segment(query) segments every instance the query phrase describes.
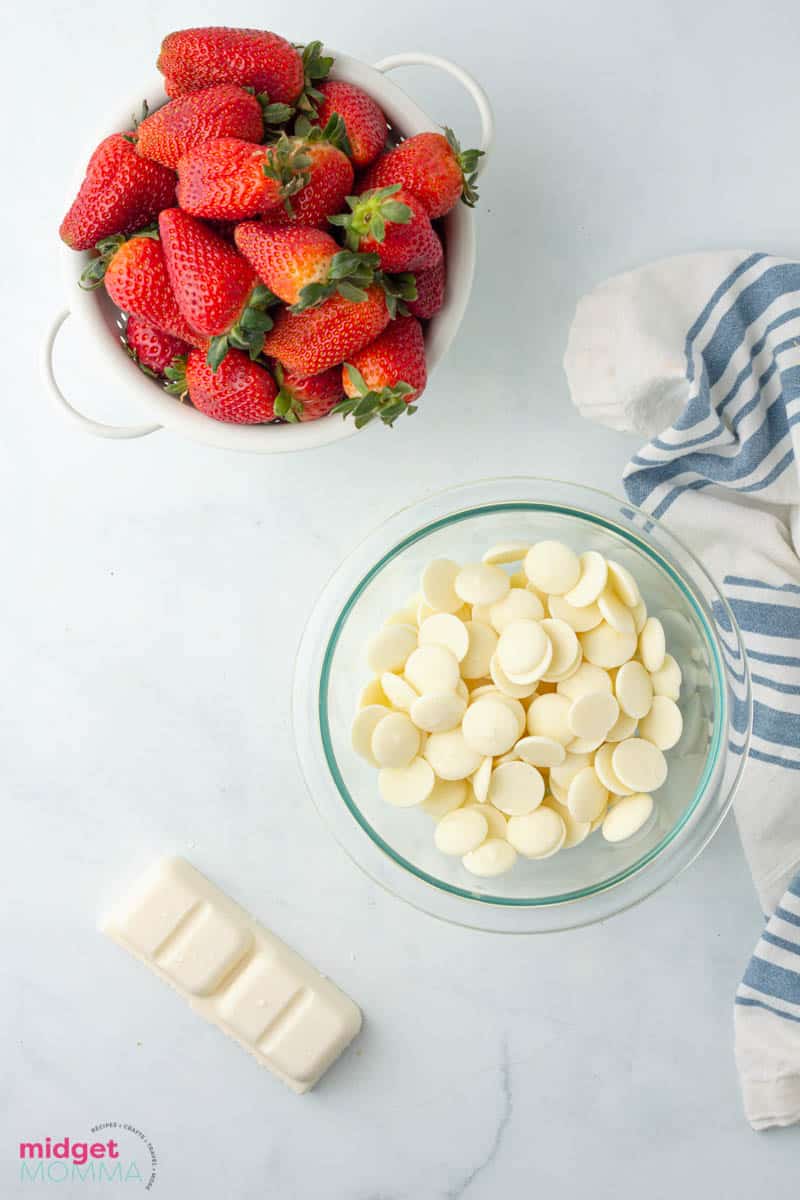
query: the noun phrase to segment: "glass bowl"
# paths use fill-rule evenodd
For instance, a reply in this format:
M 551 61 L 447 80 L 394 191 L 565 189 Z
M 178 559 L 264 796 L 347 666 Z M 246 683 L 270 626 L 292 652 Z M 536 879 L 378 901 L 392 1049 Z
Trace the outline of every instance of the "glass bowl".
M 314 803 L 347 853 L 370 877 L 397 896 L 439 918 L 478 929 L 520 933 L 555 931 L 607 918 L 639 902 L 673 878 L 697 856 L 717 830 L 732 801 L 746 758 L 751 722 L 750 682 L 742 640 L 728 604 L 700 563 L 667 528 L 624 501 L 593 489 L 554 480 L 521 477 L 484 480 L 441 492 L 400 511 L 366 539 L 340 567 L 321 594 L 301 642 L 295 674 L 293 713 L 299 759 Z M 626 842 L 611 845 L 597 832 L 578 846 L 542 861 L 519 858 L 510 873 L 488 880 L 469 875 L 458 858 L 445 857 L 433 845 L 433 820 L 423 811 L 390 807 L 379 796 L 376 770 L 352 751 L 350 730 L 360 691 L 369 678 L 363 651 L 368 637 L 417 590 L 423 565 L 437 556 L 475 562 L 493 543 L 557 538 L 579 552 L 593 548 L 629 567 L 638 582 L 650 613 L 663 620 L 668 647 L 684 672 L 680 701 L 685 733 L 668 755 L 669 777 L 657 794 L 653 818 Z

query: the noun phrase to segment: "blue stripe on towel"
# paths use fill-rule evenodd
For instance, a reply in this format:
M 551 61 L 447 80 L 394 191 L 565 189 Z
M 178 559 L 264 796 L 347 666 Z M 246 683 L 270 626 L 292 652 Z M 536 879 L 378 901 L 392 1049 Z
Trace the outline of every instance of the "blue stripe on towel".
M 758 686 L 790 695 L 797 695 L 797 687 L 793 684 L 785 684 L 761 675 L 753 673 L 751 676 L 751 682 L 754 686 Z
M 766 930 L 762 935 L 762 941 L 793 954 L 800 955 L 800 944 L 791 942 L 781 937 L 772 934 Z
M 748 966 L 743 978 L 744 984 L 769 996 L 800 1006 L 800 973 L 789 970 L 759 957 L 757 950 Z
M 753 705 L 753 730 L 754 734 L 778 747 L 789 747 L 800 750 L 800 718 L 797 714 L 770 707 L 756 700 Z
M 693 366 L 690 352 L 691 346 L 706 323 L 716 305 L 738 280 L 744 274 L 759 262 L 766 259 L 767 255 L 762 252 L 755 252 L 742 261 L 717 288 L 688 332 L 686 342 L 686 355 L 689 366 L 689 379 L 693 379 Z
M 750 746 L 748 757 L 768 764 L 780 766 L 792 770 L 800 770 L 800 761 L 796 762 L 776 754 L 768 754 Z M 737 753 L 742 753 L 740 749 Z
M 800 639 L 800 608 L 763 601 L 749 600 L 731 597 L 729 602 L 740 629 L 744 632 L 753 632 L 777 638 Z
M 775 916 L 783 921 L 796 926 L 800 929 L 800 917 L 780 906 L 776 910 Z M 794 883 L 797 884 L 800 876 L 795 879 Z M 790 891 L 794 890 L 790 887 Z

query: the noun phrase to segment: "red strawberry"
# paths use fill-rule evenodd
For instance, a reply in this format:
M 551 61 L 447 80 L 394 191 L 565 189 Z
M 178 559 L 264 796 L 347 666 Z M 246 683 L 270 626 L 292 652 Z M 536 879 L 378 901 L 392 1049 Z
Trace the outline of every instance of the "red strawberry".
M 350 149 L 350 156 L 356 167 L 361 168 L 371 163 L 383 151 L 387 136 L 387 122 L 384 114 L 376 102 L 364 91 L 355 85 L 340 81 L 326 81 L 319 86 L 323 99 L 317 106 L 319 124 L 324 126 L 334 114 L 338 114 L 344 122 Z
M 362 190 L 380 188 L 396 183 L 415 194 L 424 206 L 431 219 L 442 216 L 452 209 L 460 197 L 470 208 L 477 204 L 478 194 L 475 186 L 478 161 L 483 152 L 476 150 L 462 151 L 451 129 L 445 128 L 445 135 L 432 132 L 424 132 L 407 139 L 377 160 L 367 171 L 361 182 Z
M 308 168 L 308 182 L 291 200 L 292 218 L 295 223 L 316 226 L 325 226 L 328 216 L 339 211 L 343 205 L 346 195 L 352 190 L 354 179 L 353 167 L 346 155 L 340 148 L 324 141 L 307 141 L 305 145 L 305 152 L 310 161 Z
M 207 141 L 188 151 L 177 163 L 178 177 L 177 197 L 180 207 L 193 216 L 218 220 L 239 220 L 256 215 L 282 203 L 285 186 L 293 181 L 295 174 L 285 157 L 280 157 L 280 168 L 271 176 L 267 174 L 273 159 L 278 162 L 276 151 L 236 138 L 219 138 Z
M 319 229 L 296 225 L 287 227 L 266 225 L 262 222 L 248 222 L 236 226 L 235 237 L 236 245 L 252 265 L 266 287 L 297 312 L 326 299 L 336 291 L 352 300 L 363 300 L 367 294 L 362 290 L 372 282 L 377 261 L 374 257 L 343 251 L 330 235 Z
M 218 421 L 239 424 L 259 424 L 271 421 L 275 418 L 274 403 L 277 391 L 273 377 L 264 366 L 251 360 L 244 352 L 233 349 L 215 371 L 209 366 L 203 353 L 197 350 L 191 350 L 185 360 L 180 359 L 165 372 L 170 381 L 167 391 L 182 398 L 188 395 L 195 408 Z
M 256 96 L 236 85 L 222 84 L 200 90 L 174 99 L 142 120 L 136 131 L 136 143 L 139 154 L 174 169 L 179 159 L 196 146 L 212 139 L 232 137 L 251 143 L 260 143 L 264 136 L 264 120 L 262 106 Z
M 275 147 L 273 168 L 282 180 L 286 172 L 283 162 L 290 164 L 295 173 L 300 172 L 293 185 L 284 186 L 284 193 L 291 198 L 284 210 L 274 208 L 264 215 L 267 223 L 284 225 L 289 223 L 326 228 L 328 216 L 341 210 L 347 195 L 352 190 L 354 179 L 353 167 L 343 148 L 347 144 L 343 121 L 335 114 L 323 129 L 312 127 L 302 119 L 295 125 L 300 135 L 279 140 Z
M 193 219 L 179 209 L 166 209 L 160 214 L 159 223 L 168 273 L 179 307 L 192 327 L 211 339 L 208 349 L 208 362 L 215 370 L 231 346 L 248 351 L 254 359 L 261 351 L 265 331 L 271 327 L 272 319 L 265 310 L 272 298 L 265 288 L 261 287 L 251 266 L 229 243 L 202 223 Z
M 98 245 L 99 256 L 90 262 L 81 275 L 81 286 L 92 289 L 104 282 L 108 295 L 116 305 L 126 313 L 139 318 L 165 332 L 195 346 L 203 345 L 203 340 L 190 326 L 180 310 L 169 279 L 162 245 L 155 231 L 142 231 L 127 239 L 120 235 L 101 240 Z
M 190 347 L 186 342 L 163 331 L 134 315 L 130 315 L 126 324 L 125 339 L 128 350 L 134 360 L 146 374 L 156 377 L 163 377 L 166 369 L 176 357 L 187 354 Z
M 446 276 L 445 265 L 442 257 L 437 265 L 429 269 L 417 272 L 415 276 L 417 295 L 415 300 L 406 302 L 409 312 L 420 319 L 427 319 L 431 317 L 441 309 L 444 299 Z
M 421 325 L 414 317 L 397 318 L 383 334 L 361 351 L 350 355 L 342 370 L 342 381 L 347 400 L 340 403 L 336 411 L 354 415 L 356 426 L 360 428 L 378 414 L 384 423 L 391 426 L 398 416 L 405 412 L 411 414 L 417 410 L 414 401 L 423 393 L 427 380 L 424 343 Z
M 278 311 L 273 328 L 264 340 L 264 353 L 275 358 L 298 375 L 315 375 L 339 363 L 375 339 L 387 325 L 390 319 L 384 292 L 378 285 L 371 285 L 363 302 L 354 302 L 336 293 L 319 305 L 294 315 L 287 309 Z
M 351 250 L 377 254 L 382 268 L 388 272 L 425 270 L 434 266 L 442 259 L 442 245 L 421 202 L 409 191 L 401 189 L 399 183 L 346 198 L 352 212 L 329 217 L 330 222 L 345 229 L 347 245 Z
M 340 368 L 334 367 L 313 376 L 301 376 L 283 368 L 279 362 L 275 364 L 275 376 L 280 389 L 275 401 L 275 414 L 289 422 L 316 420 L 328 414 L 342 398 L 343 394 Z
M 187 29 L 171 33 L 163 40 L 157 63 L 158 69 L 165 75 L 167 94 L 174 97 L 219 83 L 234 83 L 267 92 L 272 101 L 295 104 L 304 89 L 304 65 L 300 54 L 287 40 L 269 31 L 221 27 Z
M 161 209 L 175 202 L 175 174 L 165 167 L 140 157 L 130 139 L 135 135 L 113 134 L 102 141 L 92 155 L 77 196 L 61 224 L 59 233 L 63 241 L 76 250 L 89 250 L 100 240 L 111 235 L 131 233 L 153 220 Z

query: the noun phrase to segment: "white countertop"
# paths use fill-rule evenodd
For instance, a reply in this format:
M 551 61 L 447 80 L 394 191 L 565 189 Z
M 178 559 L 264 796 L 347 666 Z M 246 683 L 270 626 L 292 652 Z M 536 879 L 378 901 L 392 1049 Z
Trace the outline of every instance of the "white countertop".
M 494 98 L 499 134 L 479 213 L 480 254 L 475 293 L 461 336 L 413 419 L 304 457 L 263 458 L 217 452 L 162 433 L 140 442 L 108 443 L 73 434 L 50 408 L 32 365 L 47 319 L 62 304 L 54 259 L 63 185 L 106 102 L 145 80 L 163 32 L 223 17 L 220 7 L 142 0 L 134 13 L 95 2 L 71 9 L 50 1 L 19 7 L 5 65 L 6 163 L 22 158 L 28 183 L 5 189 L 5 432 L 2 440 L 4 693 L 0 740 L 6 801 L 1 1012 L 5 1115 L 0 1154 L 0 1194 L 36 1191 L 19 1180 L 18 1141 L 85 1136 L 91 1124 L 114 1120 L 136 1125 L 153 1141 L 159 1160 L 155 1194 L 165 1197 L 384 1200 L 547 1195 L 562 1197 L 745 1197 L 765 1183 L 770 1200 L 796 1196 L 799 1130 L 755 1136 L 742 1120 L 731 1048 L 732 996 L 762 921 L 730 820 L 696 866 L 645 905 L 603 926 L 541 939 L 508 939 L 447 927 L 387 896 L 355 870 L 321 824 L 299 776 L 288 724 L 294 650 L 319 587 L 349 549 L 380 520 L 423 493 L 482 474 L 559 474 L 614 490 L 634 441 L 583 424 L 570 407 L 559 361 L 574 300 L 603 276 L 660 254 L 731 245 L 800 253 L 796 4 L 768 0 L 756 11 L 742 0 L 530 4 L 407 0 L 401 5 L 241 3 L 224 14 L 238 24 L 268 23 L 300 41 L 317 35 L 368 61 L 407 48 L 448 54 L 480 77 Z M 180 851 L 354 996 L 366 1014 L 364 1034 L 314 1093 L 298 1099 L 192 1014 L 180 1000 L 94 931 L 99 910 L 153 856 Z M 71 357 L 66 331 L 56 356 L 67 391 L 97 415 L 131 418 Z M 420 71 L 412 82 L 425 107 L 471 133 L 468 102 Z

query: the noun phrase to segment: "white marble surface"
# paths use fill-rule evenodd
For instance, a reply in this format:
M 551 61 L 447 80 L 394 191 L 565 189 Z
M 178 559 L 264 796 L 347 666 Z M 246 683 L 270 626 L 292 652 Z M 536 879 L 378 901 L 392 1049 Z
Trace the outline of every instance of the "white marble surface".
M 614 488 L 633 442 L 583 425 L 570 408 L 559 361 L 575 298 L 604 275 L 660 254 L 714 245 L 800 252 L 796 5 L 768 0 L 756 12 L 744 0 L 534 3 L 412 0 L 371 9 L 353 2 L 211 5 L 143 0 L 133 11 L 96 2 L 66 7 L 49 1 L 18 7 L 3 69 L 6 164 L 20 157 L 28 183 L 4 189 L 4 433 L 0 446 L 3 529 L 1 758 L 5 788 L 0 1191 L 6 1197 L 36 1190 L 18 1182 L 18 1140 L 81 1135 L 96 1121 L 129 1121 L 150 1135 L 160 1158 L 155 1194 L 172 1198 L 423 1200 L 529 1195 L 632 1197 L 796 1195 L 798 1130 L 756 1136 L 743 1124 L 731 1051 L 731 998 L 761 923 L 733 826 L 729 822 L 696 866 L 646 905 L 599 928 L 534 940 L 504 939 L 443 926 L 380 892 L 354 869 L 319 823 L 296 766 L 287 714 L 293 659 L 305 617 L 322 582 L 364 532 L 411 498 L 479 474 L 552 473 Z M 134 89 L 168 28 L 221 20 L 270 25 L 300 40 L 320 36 L 367 60 L 412 48 L 448 54 L 481 76 L 496 102 L 499 136 L 481 207 L 477 288 L 460 340 L 413 421 L 296 459 L 223 454 L 160 434 L 140 443 L 100 443 L 70 432 L 50 408 L 33 366 L 46 321 L 61 303 L 53 258 L 64 181 L 106 101 Z M 364 1035 L 314 1094 L 294 1098 L 95 932 L 96 915 L 122 882 L 155 854 L 180 850 L 355 996 L 367 1014 Z M 64 338 L 57 359 L 67 387 L 97 414 L 124 416 L 103 382 L 87 376 Z M 468 105 L 448 86 L 417 74 L 413 86 L 429 107 L 469 131 Z

